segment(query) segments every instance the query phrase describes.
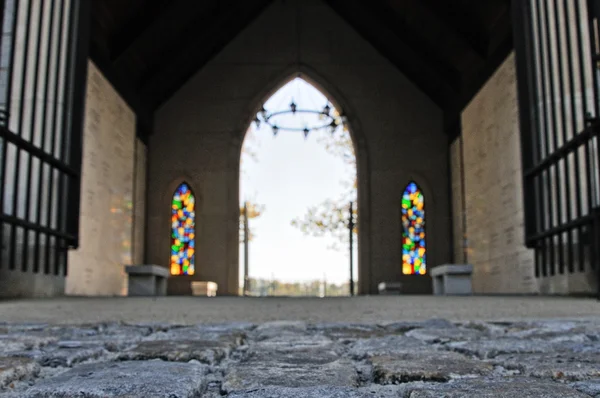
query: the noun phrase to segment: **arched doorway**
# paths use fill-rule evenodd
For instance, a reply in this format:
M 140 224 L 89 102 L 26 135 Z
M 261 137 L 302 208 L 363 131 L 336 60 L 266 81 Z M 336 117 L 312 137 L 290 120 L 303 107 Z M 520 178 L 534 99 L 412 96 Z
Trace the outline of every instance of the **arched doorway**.
M 341 102 L 320 84 L 303 72 L 296 72 L 281 80 L 279 85 L 270 90 L 266 90 L 253 109 L 259 111 L 265 103 L 268 110 L 276 112 L 284 108 L 289 108 L 290 88 L 292 98 L 295 93 L 297 98 L 293 99 L 299 109 L 304 108 L 308 99 L 308 108 L 319 109 L 326 105 L 339 120 L 343 120 L 345 127 L 340 126 L 341 136 L 345 135 L 345 139 L 329 140 L 329 145 L 338 146 L 330 149 L 339 151 L 336 155 L 347 158 L 350 152 L 354 166 L 354 174 L 352 180 L 354 195 L 346 195 L 347 200 L 337 198 L 329 202 L 329 206 L 320 206 L 321 213 L 317 216 L 326 218 L 329 223 L 335 218 L 338 223 L 337 229 L 330 228 L 325 232 L 337 234 L 338 238 L 344 236 L 338 243 L 338 250 L 342 250 L 346 257 L 344 267 L 347 273 L 346 289 L 349 290 L 350 258 L 349 253 L 353 253 L 353 267 L 352 278 L 354 282 L 353 291 L 357 294 L 367 292 L 369 284 L 369 273 L 367 251 L 368 210 L 365 206 L 361 206 L 365 194 L 368 181 L 365 142 L 356 135 L 355 121 L 348 112 L 348 108 L 343 106 Z M 277 124 L 284 120 L 275 121 L 269 126 L 261 126 L 269 129 L 270 139 L 274 132 L 277 138 L 296 133 L 296 139 L 301 143 L 304 139 L 303 135 L 309 133 L 307 141 L 316 140 L 320 141 L 318 145 L 328 145 L 324 140 L 319 140 L 317 129 L 303 132 L 301 124 L 306 122 L 306 118 L 300 118 L 300 124 L 293 125 L 293 121 L 289 122 L 296 128 L 296 132 L 282 131 L 277 131 Z M 244 149 L 243 140 L 249 137 L 247 131 L 253 134 L 253 129 L 247 126 L 239 143 L 238 164 L 243 168 Z M 303 94 L 293 90 L 299 85 L 309 87 L 321 97 L 319 101 L 314 98 L 302 98 Z M 246 255 L 243 244 L 239 248 L 240 266 L 238 275 L 242 286 L 244 278 L 244 260 Z M 352 200 L 354 225 L 353 250 L 350 249 L 349 208 Z M 240 195 L 239 207 L 242 215 L 247 192 L 238 187 Z M 238 240 L 243 243 L 245 233 L 242 221 Z M 260 204 L 260 199 L 255 203 L 251 201 L 248 211 L 252 214 L 257 208 L 253 205 Z M 324 136 L 331 137 L 329 127 L 321 130 Z M 238 176 L 238 181 L 242 182 L 245 176 L 241 172 Z M 311 221 L 314 228 L 318 217 L 313 217 Z M 359 212 L 361 221 L 356 226 L 356 218 Z M 318 204 L 307 202 L 306 207 Z M 318 125 L 318 117 L 323 115 L 317 115 L 316 122 L 312 125 Z M 321 275 L 315 275 L 315 279 L 321 279 Z M 323 283 L 322 285 L 327 289 L 328 283 Z M 297 216 L 305 216 L 308 214 L 297 214 Z M 296 222 L 300 221 L 300 217 L 296 217 Z M 250 237 L 254 231 L 250 230 Z M 320 295 L 312 293 L 307 295 Z M 249 120 L 249 126 L 253 125 Z M 283 91 L 287 91 L 287 96 Z M 321 287 L 321 296 L 323 291 Z

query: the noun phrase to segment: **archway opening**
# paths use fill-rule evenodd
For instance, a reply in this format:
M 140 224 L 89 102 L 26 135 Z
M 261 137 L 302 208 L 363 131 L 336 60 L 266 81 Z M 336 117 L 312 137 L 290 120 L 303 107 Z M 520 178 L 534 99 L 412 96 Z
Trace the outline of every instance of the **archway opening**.
M 247 131 L 242 148 L 240 162 L 240 293 L 253 296 L 346 296 L 358 290 L 358 231 L 357 174 L 355 148 L 343 111 L 333 100 L 302 78 L 297 77 L 284 85 L 268 99 Z

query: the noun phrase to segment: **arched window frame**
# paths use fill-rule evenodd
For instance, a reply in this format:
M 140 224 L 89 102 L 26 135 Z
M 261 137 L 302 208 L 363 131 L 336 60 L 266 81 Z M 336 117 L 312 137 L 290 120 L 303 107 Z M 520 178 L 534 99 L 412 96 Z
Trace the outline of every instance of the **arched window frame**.
M 401 243 L 402 251 L 402 275 L 425 275 L 427 272 L 427 232 L 426 234 L 427 217 L 425 201 L 425 196 L 420 186 L 412 179 L 402 191 L 401 210 L 402 239 Z M 410 194 L 417 195 L 421 198 L 420 203 L 410 199 Z M 414 224 L 410 225 L 410 218 L 414 216 Z M 416 231 L 410 231 L 410 227 L 418 229 Z M 416 210 L 421 213 L 415 214 Z M 414 234 L 418 231 L 418 235 Z
M 170 274 L 174 276 L 184 275 L 191 276 L 196 272 L 195 267 L 196 244 L 195 240 L 196 236 L 196 195 L 188 182 L 182 181 L 176 188 L 171 196 L 170 250 Z M 182 203 L 178 209 L 176 200 L 182 192 L 189 193 L 188 199 L 188 203 Z M 181 234 L 181 228 L 184 229 L 183 240 Z M 182 226 L 181 222 L 188 224 Z M 177 202 L 184 202 L 180 200 Z M 186 259 L 188 263 L 185 263 Z M 180 211 L 184 214 L 179 213 Z

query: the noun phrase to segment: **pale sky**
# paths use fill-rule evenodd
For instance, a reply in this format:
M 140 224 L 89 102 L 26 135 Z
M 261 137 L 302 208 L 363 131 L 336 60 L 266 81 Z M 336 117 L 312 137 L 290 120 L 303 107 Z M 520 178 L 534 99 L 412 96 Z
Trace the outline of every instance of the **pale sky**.
M 341 183 L 352 179 L 356 172 L 353 167 L 347 164 L 341 158 L 327 152 L 323 143 L 318 140 L 319 134 L 330 134 L 325 130 L 311 132 L 306 141 L 302 132 L 280 131 L 274 138 L 271 127 L 262 125 L 258 131 L 253 123 L 245 144 L 255 155 L 255 160 L 243 154 L 240 177 L 240 201 L 248 200 L 265 206 L 265 210 L 259 218 L 250 220 L 255 239 L 249 243 L 249 277 L 278 279 L 284 281 L 305 281 L 326 278 L 328 282 L 343 283 L 349 280 L 349 248 L 344 244 L 336 251 L 328 247 L 336 241 L 331 237 L 316 237 L 308 236 L 290 223 L 294 218 L 303 218 L 308 208 L 328 199 L 337 199 L 349 190 Z M 288 109 L 292 97 L 299 108 L 321 110 L 327 102 L 327 98 L 303 80 L 295 79 L 276 93 L 266 102 L 265 107 L 269 112 Z M 305 122 L 314 123 L 316 119 L 292 114 L 278 117 L 277 124 L 304 127 Z M 243 246 L 240 246 L 240 280 L 243 280 L 243 265 L 244 261 Z M 357 244 L 355 238 L 354 279 L 357 275 Z M 340 128 L 335 134 L 349 134 Z

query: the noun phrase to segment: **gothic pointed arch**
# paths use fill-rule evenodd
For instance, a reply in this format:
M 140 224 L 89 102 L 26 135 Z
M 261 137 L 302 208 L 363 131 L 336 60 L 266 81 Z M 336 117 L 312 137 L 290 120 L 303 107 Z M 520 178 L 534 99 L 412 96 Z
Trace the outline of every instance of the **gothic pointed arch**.
M 410 181 L 405 188 L 403 192 L 401 204 L 402 238 L 402 273 L 405 275 L 424 275 L 427 271 L 427 263 L 426 252 L 427 254 L 425 223 L 426 223 L 425 206 L 425 197 L 419 185 L 415 181 Z
M 171 246 L 170 269 L 171 275 L 194 275 L 195 271 L 195 251 L 196 203 L 195 196 L 191 188 L 187 182 L 182 182 L 178 186 L 172 196 L 171 205 Z

